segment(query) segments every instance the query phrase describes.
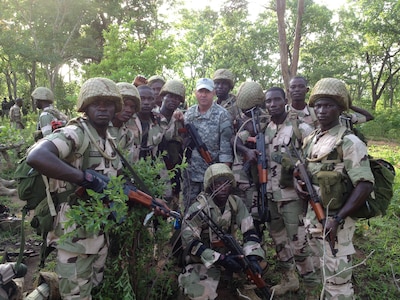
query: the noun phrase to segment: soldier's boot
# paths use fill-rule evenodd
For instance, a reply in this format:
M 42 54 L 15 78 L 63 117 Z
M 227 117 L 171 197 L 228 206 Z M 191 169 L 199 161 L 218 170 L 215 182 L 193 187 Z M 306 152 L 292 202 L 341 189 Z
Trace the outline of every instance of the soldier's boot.
M 271 287 L 271 291 L 274 291 L 274 295 L 280 296 L 285 294 L 288 292 L 295 292 L 299 290 L 299 281 L 296 273 L 295 270 L 288 270 L 283 273 L 283 276 L 279 284 L 275 285 L 276 286 Z

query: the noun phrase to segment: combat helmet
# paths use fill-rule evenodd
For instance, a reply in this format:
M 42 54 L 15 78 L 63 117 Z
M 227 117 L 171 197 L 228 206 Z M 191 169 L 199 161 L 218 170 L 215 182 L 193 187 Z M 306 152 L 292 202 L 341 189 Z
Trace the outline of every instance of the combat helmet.
M 237 101 L 237 105 L 240 109 L 245 110 L 251 109 L 252 108 L 256 106 L 263 106 L 265 96 L 262 88 L 261 85 L 255 82 L 243 82 L 239 87 L 238 92 L 236 97 Z
M 205 191 L 209 190 L 211 188 L 213 181 L 214 181 L 219 178 L 224 177 L 231 181 L 232 187 L 236 187 L 236 183 L 234 175 L 232 171 L 226 164 L 222 163 L 217 163 L 210 165 L 205 172 L 204 177 L 204 187 Z
M 344 110 L 348 110 L 349 100 L 349 95 L 348 91 L 344 82 L 338 79 L 334 78 L 323 78 L 316 83 L 311 92 L 309 100 L 309 104 L 312 108 L 318 99 L 326 97 L 331 98 L 337 102 Z
M 106 78 L 96 77 L 90 79 L 83 83 L 80 92 L 78 96 L 77 106 L 78 112 L 84 112 L 87 106 L 94 102 L 97 98 L 106 98 L 115 102 L 116 108 L 115 113 L 121 111 L 123 103 L 121 95 L 115 82 Z
M 135 106 L 135 110 L 136 112 L 140 111 L 141 101 L 140 95 L 138 90 L 134 85 L 127 82 L 120 82 L 116 84 L 118 88 L 120 93 L 124 100 L 125 99 L 129 99 L 134 101 Z
M 231 90 L 234 86 L 234 81 L 235 77 L 233 73 L 230 70 L 226 69 L 219 69 L 214 72 L 213 78 L 212 78 L 214 82 L 217 80 L 225 80 L 229 82 Z
M 163 83 L 164 84 L 165 84 L 165 80 L 162 76 L 158 75 L 154 75 L 150 77 L 147 81 L 147 85 L 151 86 L 151 84 L 157 81 L 159 81 Z
M 37 100 L 42 100 L 47 101 L 53 103 L 54 101 L 54 96 L 53 92 L 49 89 L 45 87 L 37 87 L 32 93 L 31 95 L 32 99 Z
M 179 96 L 182 97 L 182 104 L 185 100 L 185 92 L 186 90 L 184 85 L 181 81 L 177 80 L 168 80 L 161 89 L 160 92 L 160 96 L 163 96 L 168 93 L 174 94 Z

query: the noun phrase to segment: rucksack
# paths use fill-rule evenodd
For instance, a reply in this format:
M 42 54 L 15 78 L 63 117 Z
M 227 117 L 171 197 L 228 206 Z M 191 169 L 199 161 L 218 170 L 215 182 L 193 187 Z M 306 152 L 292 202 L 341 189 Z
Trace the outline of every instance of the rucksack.
M 393 188 L 395 176 L 396 175 L 394 166 L 389 162 L 380 158 L 373 158 L 372 156 L 368 156 L 370 165 L 375 181 L 373 192 L 368 197 L 364 205 L 355 213 L 351 216 L 356 218 L 367 219 L 385 214 L 393 196 Z M 341 160 L 343 160 L 343 152 L 341 146 L 344 136 L 350 133 L 355 133 L 342 126 L 338 135 L 338 140 L 336 143 L 336 149 Z

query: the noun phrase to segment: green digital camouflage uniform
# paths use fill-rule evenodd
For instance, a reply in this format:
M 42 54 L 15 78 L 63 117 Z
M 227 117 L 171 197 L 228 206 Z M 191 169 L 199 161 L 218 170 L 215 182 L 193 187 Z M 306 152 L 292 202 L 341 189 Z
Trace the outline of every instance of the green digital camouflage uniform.
M 315 277 L 314 273 L 317 263 L 313 261 L 310 251 L 307 245 L 305 229 L 303 220 L 304 202 L 298 196 L 292 184 L 292 173 L 296 156 L 292 153 L 286 151 L 292 151 L 293 147 L 299 148 L 299 143 L 293 131 L 293 124 L 288 113 L 285 122 L 278 125 L 271 121 L 268 125 L 265 131 L 265 139 L 269 165 L 268 176 L 267 191 L 272 196 L 268 198 L 268 204 L 271 215 L 271 222 L 268 223 L 268 228 L 275 245 L 279 263 L 283 270 L 291 270 L 296 266 L 299 273 L 306 281 L 315 281 Z M 305 123 L 299 123 L 298 127 L 303 138 L 312 132 L 312 128 Z
M 232 147 L 230 142 L 233 132 L 232 122 L 228 111 L 214 102 L 204 115 L 199 112 L 197 104 L 190 107 L 186 112 L 184 116 L 184 120 L 185 124 L 190 123 L 196 127 L 200 137 L 207 147 L 210 153 L 213 162 L 232 163 L 233 161 Z M 187 169 L 183 171 L 183 198 L 185 211 L 187 210 L 195 199 L 202 189 L 204 173 L 208 166 L 195 147 L 192 150 Z
M 57 251 L 57 262 L 56 271 L 59 276 L 59 281 L 60 291 L 64 299 L 91 299 L 90 293 L 93 287 L 98 285 L 102 281 L 105 262 L 108 250 L 108 243 L 104 233 L 100 232 L 89 234 L 73 227 L 65 229 L 63 223 L 68 220 L 66 214 L 70 207 L 69 202 L 64 202 L 59 205 L 58 213 L 54 221 L 54 231 L 48 233 L 47 244 L 56 247 Z M 95 129 L 85 120 L 90 132 L 99 146 L 111 159 L 105 158 L 90 141 L 88 147 L 83 156 L 75 154 L 82 145 L 85 139 L 86 132 L 84 132 L 78 120 L 72 120 L 67 126 L 52 133 L 44 138 L 52 143 L 57 147 L 60 159 L 65 160 L 78 169 L 88 168 L 109 176 L 114 175 L 115 177 L 122 166 L 119 157 L 115 153 L 108 139 L 106 140 L 100 138 Z M 70 183 L 63 181 L 50 179 L 50 191 L 58 193 L 75 189 Z M 61 244 L 59 239 L 62 235 L 75 229 L 78 237 L 65 239 Z
M 309 205 L 305 221 L 306 230 L 309 235 L 309 245 L 313 248 L 314 252 L 320 259 L 321 266 L 323 266 L 326 272 L 325 287 L 325 299 L 354 299 L 354 292 L 351 280 L 352 274 L 351 268 L 352 264 L 351 256 L 355 251 L 352 241 L 355 229 L 355 220 L 350 217 L 346 217 L 343 225 L 339 225 L 334 248 L 338 250 L 335 258 L 331 252 L 330 247 L 327 241 L 323 239 L 323 229 L 310 205 Z M 346 171 L 354 186 L 360 181 L 366 181 L 374 183 L 374 178 L 369 165 L 367 149 L 366 145 L 357 137 L 353 134 L 348 134 L 343 137 L 343 142 L 341 146 L 343 151 L 343 161 L 335 163 L 334 170 L 341 173 Z M 307 168 L 312 176 L 316 175 L 326 164 L 321 162 L 320 158 L 325 157 L 334 149 L 337 142 L 340 125 L 337 125 L 328 131 L 322 132 L 318 129 L 305 140 L 305 155 L 309 161 Z M 337 211 L 329 209 L 328 216 L 334 216 Z M 319 186 L 314 185 L 314 186 L 321 197 Z
M 201 193 L 190 207 L 182 225 L 182 244 L 184 248 L 197 244 L 191 247 L 190 252 L 186 251 L 185 261 L 187 264 L 178 278 L 179 284 L 185 295 L 192 299 L 215 299 L 217 296 L 217 289 L 221 276 L 221 268 L 215 265 L 221 254 L 225 254 L 227 249 L 215 245 L 219 240 L 209 227 L 197 217 L 193 217 L 190 221 L 187 217 L 202 209 L 221 227 L 224 232 L 233 232 L 239 227 L 244 236 L 252 231 L 255 235 L 253 220 L 243 202 L 239 197 L 230 195 L 226 203 L 223 214 L 215 204 L 211 196 L 205 193 Z M 261 247 L 260 244 L 249 239 L 243 246 L 244 253 L 247 255 L 256 255 L 264 259 L 264 252 Z M 206 248 L 199 257 L 195 255 L 203 244 Z

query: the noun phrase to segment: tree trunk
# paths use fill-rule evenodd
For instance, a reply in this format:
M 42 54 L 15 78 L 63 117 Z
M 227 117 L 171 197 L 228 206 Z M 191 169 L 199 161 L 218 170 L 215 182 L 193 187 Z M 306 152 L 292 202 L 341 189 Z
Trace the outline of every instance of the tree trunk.
M 299 55 L 301 39 L 302 29 L 302 20 L 304 12 L 304 0 L 298 0 L 297 13 L 297 19 L 296 24 L 295 35 L 293 51 L 293 59 L 291 63 L 290 70 L 290 77 L 296 76 L 298 67 L 299 59 Z M 288 86 L 285 86 L 287 90 L 288 90 Z
M 289 71 L 288 60 L 288 50 L 286 34 L 285 22 L 285 18 L 286 0 L 276 0 L 276 8 L 278 23 L 279 46 L 280 50 L 280 63 L 283 81 L 286 90 L 288 89 L 290 77 Z

